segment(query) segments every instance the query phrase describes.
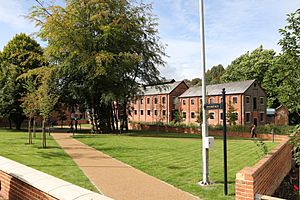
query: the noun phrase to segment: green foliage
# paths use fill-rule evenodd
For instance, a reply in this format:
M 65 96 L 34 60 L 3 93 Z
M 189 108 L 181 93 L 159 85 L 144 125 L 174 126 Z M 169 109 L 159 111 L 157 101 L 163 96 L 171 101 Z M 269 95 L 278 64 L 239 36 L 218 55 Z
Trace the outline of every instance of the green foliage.
M 294 152 L 293 156 L 297 164 L 300 165 L 300 125 L 297 125 L 292 132 L 291 137 L 290 135 L 291 140 L 290 141 L 292 145 L 293 143 L 294 147 Z
M 33 20 L 40 29 L 38 36 L 48 41 L 48 45 L 45 51 L 47 57 L 51 63 L 56 63 L 57 65 L 60 82 L 61 100 L 71 107 L 77 104 L 84 106 L 90 110 L 93 124 L 96 128 L 100 127 L 101 131 L 109 130 L 112 125 L 112 101 L 116 101 L 121 103 L 123 108 L 127 109 L 128 99 L 138 92 L 140 82 L 147 83 L 159 82 L 160 76 L 157 66 L 165 64 L 162 58 L 165 54 L 163 45 L 161 44 L 157 29 L 157 23 L 151 12 L 151 5 L 141 4 L 129 1 L 109 0 L 95 0 L 91 1 L 71 0 L 67 0 L 65 8 L 55 5 L 46 6 L 41 3 L 33 8 L 29 18 Z
M 51 136 L 48 139 L 49 147 L 45 149 L 41 150 L 39 140 L 41 140 L 41 134 L 37 132 L 37 138 L 33 138 L 33 145 L 24 145 L 24 140 L 25 142 L 27 136 L 25 132 L 7 131 L 9 130 L 0 129 L 0 155 L 25 165 L 41 171 L 87 189 L 97 192 L 97 190 L 74 161 L 61 148 L 53 139 Z
M 226 119 L 230 126 L 231 125 L 236 125 L 236 114 L 235 112 L 236 110 L 233 105 L 231 101 L 230 100 L 227 106 L 228 106 L 228 109 L 226 113 Z
M 183 120 L 183 115 L 181 111 L 175 111 L 174 114 L 174 119 L 175 123 L 176 123 L 180 124 Z
M 260 84 L 267 94 L 268 97 L 272 97 L 268 101 L 269 106 L 275 107 L 279 105 L 273 105 L 277 102 L 276 100 L 277 94 L 276 89 L 273 84 L 269 84 L 269 79 L 272 79 L 273 74 L 269 72 L 269 69 L 273 67 L 277 60 L 276 55 L 275 57 L 276 51 L 272 50 L 263 49 L 263 45 L 251 52 L 247 52 L 236 59 L 227 67 L 226 71 L 220 79 L 225 82 L 229 82 L 245 80 L 256 80 Z
M 217 84 L 222 83 L 221 79 L 222 75 L 226 72 L 225 71 L 224 67 L 220 64 L 219 65 L 213 66 L 210 70 L 209 69 L 206 73 L 205 79 L 206 77 L 206 83 L 209 84 Z
M 21 127 L 21 124 L 25 117 L 21 106 L 21 98 L 23 97 L 27 90 L 25 81 L 18 79 L 19 76 L 31 69 L 41 67 L 44 63 L 43 57 L 43 53 L 42 49 L 39 44 L 28 36 L 23 33 L 18 34 L 11 40 L 5 46 L 2 53 L 0 54 L 1 58 L 0 69 L 0 115 L 7 117 L 13 121 L 16 125 L 17 130 Z
M 277 88 L 279 96 L 278 97 L 281 103 L 288 108 L 290 112 L 296 112 L 300 117 L 300 101 L 299 103 L 300 95 L 300 90 L 299 86 L 300 82 L 300 61 L 299 63 L 300 51 L 300 8 L 293 13 L 289 14 L 287 18 L 287 24 L 284 28 L 279 30 L 282 37 L 279 42 L 281 46 L 282 50 L 282 54 L 279 60 L 279 63 L 281 71 L 277 75 L 278 80 L 275 81 Z
M 190 87 L 195 86 L 201 86 L 202 82 L 200 81 L 203 81 L 199 78 L 195 78 L 191 80 L 185 79 L 184 78 L 185 83 Z
M 259 151 L 257 151 L 258 158 L 260 158 L 266 155 L 267 155 L 268 151 L 268 147 L 267 146 L 263 141 L 264 140 L 259 139 L 261 140 L 255 140 L 256 146 L 258 147 Z

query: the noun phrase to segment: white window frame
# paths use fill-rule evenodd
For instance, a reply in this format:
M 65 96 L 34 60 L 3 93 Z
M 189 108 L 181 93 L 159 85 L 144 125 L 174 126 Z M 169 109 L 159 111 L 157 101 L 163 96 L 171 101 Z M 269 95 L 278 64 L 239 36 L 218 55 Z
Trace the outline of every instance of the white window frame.
M 233 104 L 237 104 L 238 102 L 238 97 L 237 96 L 233 96 L 232 100 Z M 236 102 L 234 102 L 234 100 L 236 97 Z
M 151 116 L 151 110 L 149 108 L 147 111 L 147 115 L 150 116 Z
M 195 112 L 193 110 L 191 113 L 191 119 L 197 118 L 196 117 Z
M 162 104 L 166 104 L 166 97 L 162 97 Z
M 194 105 L 195 103 L 195 99 L 193 97 L 190 101 L 191 105 Z
M 185 119 L 186 119 L 186 115 L 187 117 L 186 112 L 182 112 L 182 118 Z
M 251 123 L 251 112 L 246 112 L 245 115 L 246 123 Z M 247 114 L 249 114 L 249 121 L 247 121 Z
M 260 122 L 265 122 L 264 118 L 265 118 L 265 114 L 265 112 L 260 112 Z M 261 118 L 261 114 L 263 114 L 264 116 L 263 118 Z
M 264 97 L 260 97 L 260 105 L 264 105 Z
M 251 100 L 250 96 L 246 96 L 245 98 L 245 102 L 246 104 L 250 104 L 250 98 Z M 249 100 L 249 102 L 247 102 L 247 97 Z

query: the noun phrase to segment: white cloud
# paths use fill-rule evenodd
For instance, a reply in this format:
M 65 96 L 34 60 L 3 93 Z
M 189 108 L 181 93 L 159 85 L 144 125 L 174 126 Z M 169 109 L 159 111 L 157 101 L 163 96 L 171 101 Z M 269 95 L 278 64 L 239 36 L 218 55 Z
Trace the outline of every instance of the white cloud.
M 24 7 L 26 5 L 24 0 L 0 0 L 0 22 L 1 22 L 11 27 L 11 28 L 23 30 L 25 31 L 33 28 L 33 25 L 24 17 L 28 12 L 28 8 Z
M 207 69 L 217 64 L 223 64 L 225 68 L 232 61 L 240 55 L 253 50 L 261 45 L 279 52 L 280 48 L 277 44 L 280 38 L 278 30 L 286 25 L 286 14 L 293 12 L 300 6 L 300 1 L 288 0 L 284 1 L 270 0 L 250 0 L 246 1 L 240 0 L 213 0 L 215 1 L 205 0 L 205 23 L 206 45 L 206 53 Z M 162 74 L 169 78 L 183 79 L 188 78 L 190 79 L 201 75 L 201 70 L 198 70 L 200 63 L 199 27 L 198 6 L 198 0 L 154 0 L 155 13 L 158 14 L 160 24 L 159 28 L 163 42 L 168 44 L 167 52 L 171 58 L 165 59 L 168 62 L 167 67 L 161 70 Z

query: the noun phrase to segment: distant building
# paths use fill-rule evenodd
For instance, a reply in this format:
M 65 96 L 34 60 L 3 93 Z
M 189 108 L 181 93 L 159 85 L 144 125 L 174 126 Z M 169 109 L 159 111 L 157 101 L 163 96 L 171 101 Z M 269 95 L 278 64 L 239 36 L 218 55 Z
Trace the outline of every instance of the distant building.
M 159 122 L 168 123 L 174 120 L 174 113 L 179 111 L 184 123 L 197 123 L 197 118 L 199 115 L 202 103 L 202 86 L 189 87 L 182 81 L 176 82 L 175 80 L 171 80 L 158 85 L 152 85 L 146 86 L 142 89 L 142 93 L 136 97 L 136 99 L 131 102 L 131 111 L 129 117 L 131 121 L 140 122 Z M 266 94 L 255 80 L 243 81 L 212 85 L 207 85 L 207 103 L 221 103 L 222 98 L 221 93 L 224 87 L 226 90 L 227 111 L 229 108 L 229 104 L 233 107 L 236 124 L 245 125 L 255 124 L 260 125 L 267 123 Z M 209 117 L 208 122 L 211 125 L 223 124 L 223 117 L 222 110 L 214 110 L 208 110 Z
M 255 80 L 250 80 L 246 81 L 242 81 L 220 84 L 206 86 L 207 96 L 207 104 L 216 103 L 221 103 L 222 99 L 222 89 L 225 88 L 226 92 L 227 112 L 230 103 L 234 109 L 234 113 L 236 117 L 236 124 L 247 125 L 255 124 L 262 125 L 266 123 L 266 94 L 263 90 Z M 179 107 L 183 117 L 183 121 L 186 123 L 196 123 L 202 103 L 202 89 L 201 85 L 196 87 L 192 87 L 179 96 Z M 212 125 L 223 124 L 223 113 L 221 109 L 217 110 L 208 110 L 208 124 Z
M 131 111 L 129 117 L 131 121 L 144 122 L 160 122 L 167 123 L 171 122 L 174 118 L 174 114 L 178 109 L 178 96 L 185 92 L 188 88 L 184 81 L 176 81 L 174 79 L 158 84 L 145 86 L 141 89 L 142 91 L 136 98 L 136 99 L 131 102 Z
M 267 123 L 270 124 L 274 124 L 275 122 L 275 109 L 273 108 L 267 108 Z
M 287 108 L 281 105 L 282 106 L 277 107 L 275 110 L 275 124 L 278 125 L 288 125 L 289 123 L 289 113 Z

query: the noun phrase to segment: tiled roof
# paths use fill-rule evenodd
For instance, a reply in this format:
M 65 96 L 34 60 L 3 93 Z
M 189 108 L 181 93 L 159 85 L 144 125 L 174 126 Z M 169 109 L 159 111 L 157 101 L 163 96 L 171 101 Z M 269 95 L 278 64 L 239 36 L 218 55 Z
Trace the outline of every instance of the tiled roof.
M 143 87 L 141 90 L 141 94 L 139 95 L 151 95 L 164 94 L 168 94 L 172 92 L 182 81 L 176 81 L 178 82 L 174 82 L 161 85 L 149 86 Z
M 242 94 L 256 81 L 254 80 L 246 80 L 248 81 L 244 81 L 225 83 L 221 84 L 209 85 L 206 86 L 206 91 L 207 95 L 211 96 L 214 95 L 221 95 L 222 93 L 222 89 L 225 88 L 226 92 L 226 94 Z M 181 95 L 178 97 L 201 97 L 202 95 L 202 86 L 194 86 L 196 87 L 191 87 Z

